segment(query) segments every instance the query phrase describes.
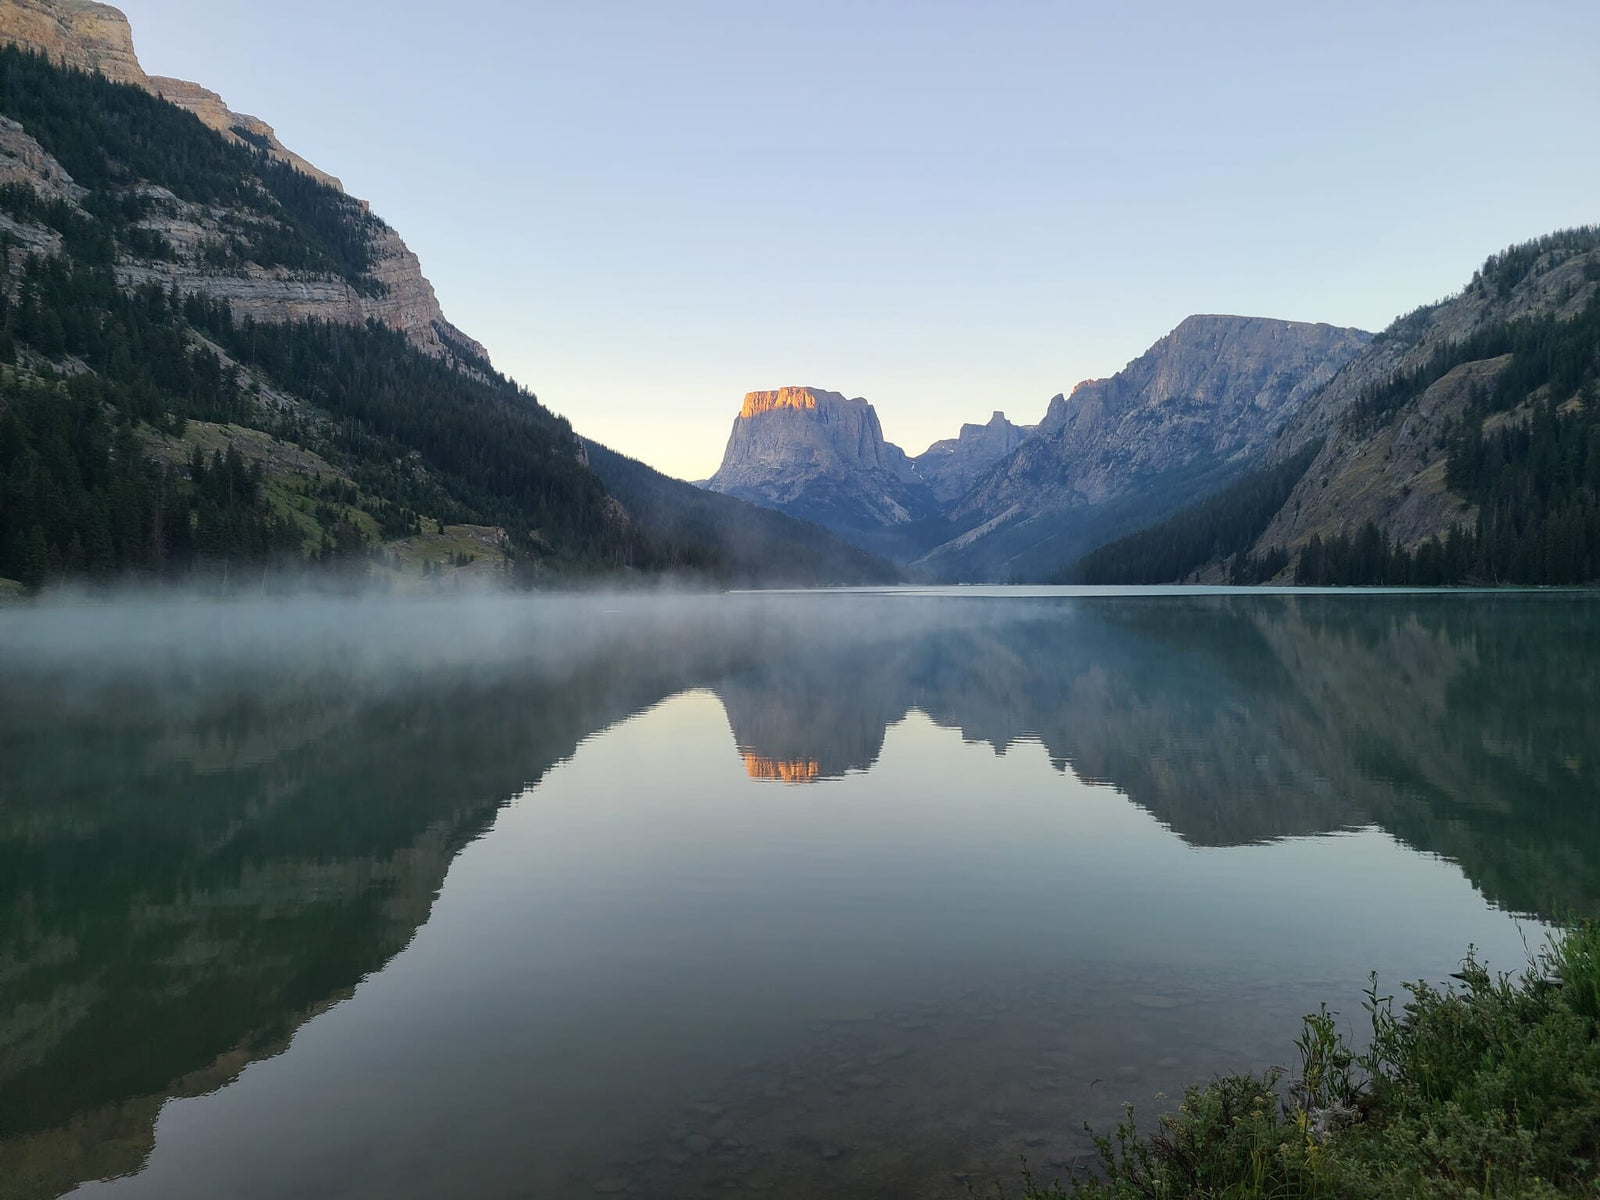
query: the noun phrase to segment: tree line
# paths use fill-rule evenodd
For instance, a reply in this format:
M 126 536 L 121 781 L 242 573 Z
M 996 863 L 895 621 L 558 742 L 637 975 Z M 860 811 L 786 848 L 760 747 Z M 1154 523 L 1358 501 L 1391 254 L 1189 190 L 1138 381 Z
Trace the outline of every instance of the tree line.
M 1062 571 L 1055 582 L 1076 584 L 1145 585 L 1179 581 L 1216 560 L 1224 560 L 1229 583 L 1254 584 L 1272 578 L 1288 566 L 1289 554 L 1280 547 L 1254 557 L 1249 550 L 1269 525 L 1320 450 L 1321 442 L 1309 444 L 1279 464 L 1251 472 L 1208 498 L 1166 520 L 1097 549 Z
M 133 575 L 160 578 L 183 578 L 199 568 L 300 560 L 301 533 L 263 503 L 260 469 L 247 466 L 235 448 L 206 457 L 198 449 L 185 469 L 150 459 L 129 420 L 113 417 L 94 389 L 67 382 L 44 382 L 7 370 L 0 374 L 0 575 L 34 588 L 59 575 L 102 580 Z

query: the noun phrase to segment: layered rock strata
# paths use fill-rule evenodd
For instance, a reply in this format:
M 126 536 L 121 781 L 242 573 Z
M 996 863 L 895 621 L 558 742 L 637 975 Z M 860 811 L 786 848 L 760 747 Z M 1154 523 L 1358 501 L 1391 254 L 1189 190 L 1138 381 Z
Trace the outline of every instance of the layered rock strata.
M 238 315 L 273 321 L 307 318 L 359 324 L 372 319 L 404 332 L 413 343 L 432 353 L 446 353 L 456 347 L 486 359 L 484 348 L 447 321 L 418 260 L 396 232 L 380 221 L 372 222 L 372 279 L 382 286 L 366 296 L 338 277 L 248 267 L 232 271 L 210 268 L 196 255 L 181 255 L 179 261 L 125 265 L 124 276 L 128 282 L 151 280 L 229 300 Z M 42 54 L 67 67 L 99 73 L 112 81 L 136 85 L 188 111 L 224 137 L 259 149 L 342 192 L 340 181 L 283 146 L 271 126 L 255 117 L 232 111 L 218 94 L 190 81 L 146 75 L 135 53 L 131 25 L 119 9 L 89 0 L 0 0 L 0 41 Z M 0 182 L 29 182 L 44 195 L 62 195 L 72 182 L 59 164 L 34 144 L 25 154 L 12 153 L 20 128 L 0 130 Z M 173 203 L 151 226 L 176 246 L 199 245 L 219 215 Z

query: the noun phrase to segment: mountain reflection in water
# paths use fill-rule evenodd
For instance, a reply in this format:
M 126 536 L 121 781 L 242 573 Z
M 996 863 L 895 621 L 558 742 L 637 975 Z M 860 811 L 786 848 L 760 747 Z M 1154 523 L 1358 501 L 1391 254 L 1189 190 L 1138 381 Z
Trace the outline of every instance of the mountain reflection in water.
M 1596 602 L 1585 595 L 1000 597 L 829 595 L 607 600 L 524 601 L 353 611 L 221 605 L 111 619 L 92 610 L 0 614 L 0 938 L 0 1196 L 57 1196 L 82 1181 L 138 1171 L 157 1145 L 157 1116 L 168 1099 L 213 1093 L 255 1061 L 283 1053 L 304 1023 L 344 1001 L 402 951 L 429 920 L 454 858 L 477 838 L 501 838 L 496 814 L 576 753 L 601 752 L 618 723 L 686 693 L 716 696 L 730 728 L 726 761 L 775 793 L 784 804 L 809 805 L 879 764 L 889 733 L 917 715 L 1001 753 L 1038 743 L 1061 777 L 1113 787 L 1192 847 L 1250 846 L 1376 826 L 1405 847 L 1451 862 L 1494 908 L 1539 918 L 1600 908 L 1600 725 Z M 848 1153 L 798 1132 L 786 1144 L 822 1175 L 787 1166 L 795 1186 L 870 1196 L 904 1181 L 893 1162 L 946 1141 L 978 1166 L 1015 1161 L 986 1142 L 1011 1119 L 960 1136 L 912 1105 Z M 960 1036 L 998 1061 L 1006 1011 L 1078 1004 L 1098 985 L 1088 980 L 983 1001 Z M 628 1174 L 629 1194 L 691 1194 L 705 1182 L 685 1138 L 739 1139 L 688 1131 Z M 874 1083 L 899 1047 L 850 1047 L 851 1034 L 828 1033 L 827 1053 L 848 1061 L 875 1114 L 899 1112 Z M 1161 955 L 1146 958 L 1143 1011 L 1171 1021 L 1161 986 Z M 961 1005 L 923 1014 L 901 1005 L 891 1025 L 907 1039 Z M 661 780 L 713 769 L 671 754 L 649 764 Z M 1097 1110 L 1048 1094 L 1067 1133 Z M 1016 1068 L 1051 1079 L 1031 1049 Z M 785 1075 L 761 1103 L 786 1103 Z

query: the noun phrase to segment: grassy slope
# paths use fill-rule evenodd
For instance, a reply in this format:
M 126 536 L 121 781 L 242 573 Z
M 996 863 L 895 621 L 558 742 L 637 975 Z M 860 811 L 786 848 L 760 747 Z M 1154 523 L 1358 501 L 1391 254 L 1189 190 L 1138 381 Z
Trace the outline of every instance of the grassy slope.
M 232 446 L 250 463 L 260 463 L 263 471 L 263 496 L 274 512 L 294 522 L 301 534 L 303 551 L 313 553 L 320 544 L 325 526 L 316 513 L 319 504 L 360 529 L 377 552 L 372 568 L 374 577 L 388 586 L 414 590 L 448 585 L 452 577 L 479 580 L 505 579 L 504 530 L 492 526 L 465 524 L 446 525 L 434 517 L 424 517 L 420 532 L 404 537 L 385 539 L 370 511 L 374 499 L 364 493 L 350 476 L 314 452 L 243 425 L 189 421 L 181 438 L 146 428 L 146 445 L 153 458 L 175 465 L 185 464 L 196 447 L 208 456 Z M 337 485 L 348 499 L 331 499 L 315 494 L 319 485 Z

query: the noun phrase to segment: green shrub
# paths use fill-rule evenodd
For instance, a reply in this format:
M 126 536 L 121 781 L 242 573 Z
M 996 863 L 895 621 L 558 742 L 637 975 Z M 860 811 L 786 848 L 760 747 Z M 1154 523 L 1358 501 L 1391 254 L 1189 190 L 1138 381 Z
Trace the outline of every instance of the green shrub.
M 1600 1189 L 1600 926 L 1589 921 L 1552 938 L 1520 978 L 1491 974 L 1470 951 L 1452 985 L 1408 984 L 1402 1009 L 1372 986 L 1366 1006 L 1373 1031 L 1368 1052 L 1355 1054 L 1325 1007 L 1307 1018 L 1300 1040 L 1301 1075 L 1286 1089 L 1277 1073 L 1229 1076 L 1188 1088 L 1178 1112 L 1161 1117 L 1156 1132 L 1140 1136 L 1131 1113 L 1112 1135 L 1096 1137 L 1101 1162 L 1095 1176 L 1042 1186 L 1026 1179 L 1024 1200 L 1178 1200 L 1289 1200 L 1334 1197 L 1414 1198 L 1595 1197 Z

